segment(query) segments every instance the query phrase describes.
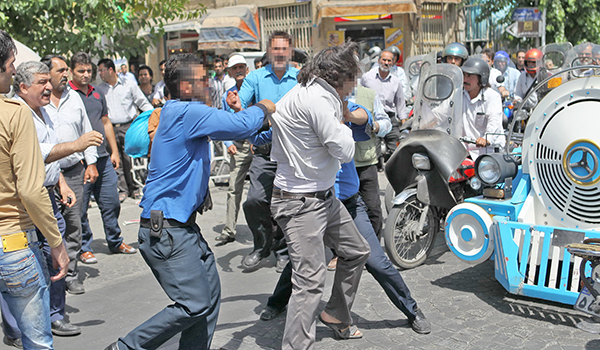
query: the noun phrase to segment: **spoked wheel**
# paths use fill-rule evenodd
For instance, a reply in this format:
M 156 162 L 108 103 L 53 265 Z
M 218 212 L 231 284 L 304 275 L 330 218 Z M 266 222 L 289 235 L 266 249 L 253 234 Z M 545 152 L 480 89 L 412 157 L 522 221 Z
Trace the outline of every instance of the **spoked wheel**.
M 434 208 L 430 207 L 426 211 L 424 203 L 419 202 L 415 194 L 403 203 L 392 208 L 387 219 L 384 233 L 385 247 L 389 257 L 396 265 L 405 269 L 413 268 L 422 265 L 432 250 L 435 236 L 439 229 L 439 219 Z M 420 219 L 422 215 L 426 215 L 422 232 L 417 232 Z
M 395 198 L 396 194 L 392 186 L 388 183 L 386 188 L 385 191 L 385 197 L 384 197 L 386 213 L 389 214 L 389 213 L 393 206 L 392 201 Z

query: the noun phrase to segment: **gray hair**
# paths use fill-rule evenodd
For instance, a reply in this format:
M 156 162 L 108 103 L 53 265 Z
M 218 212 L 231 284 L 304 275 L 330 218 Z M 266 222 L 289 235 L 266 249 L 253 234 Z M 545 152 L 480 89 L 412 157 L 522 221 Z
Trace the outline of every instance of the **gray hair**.
M 37 61 L 29 61 L 20 64 L 17 68 L 14 80 L 13 87 L 16 93 L 20 92 L 20 87 L 18 86 L 22 83 L 28 87 L 32 85 L 34 81 L 36 74 L 49 74 L 50 70 L 47 65 L 41 62 Z

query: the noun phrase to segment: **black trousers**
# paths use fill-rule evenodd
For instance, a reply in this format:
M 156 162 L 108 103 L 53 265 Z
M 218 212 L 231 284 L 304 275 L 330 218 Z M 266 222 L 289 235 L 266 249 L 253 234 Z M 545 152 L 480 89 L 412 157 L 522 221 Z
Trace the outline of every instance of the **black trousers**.
M 377 236 L 381 237 L 383 225 L 383 220 L 380 195 L 379 190 L 377 165 L 369 165 L 371 166 L 360 167 L 356 167 L 360 182 L 359 193 L 366 205 L 368 215 Z

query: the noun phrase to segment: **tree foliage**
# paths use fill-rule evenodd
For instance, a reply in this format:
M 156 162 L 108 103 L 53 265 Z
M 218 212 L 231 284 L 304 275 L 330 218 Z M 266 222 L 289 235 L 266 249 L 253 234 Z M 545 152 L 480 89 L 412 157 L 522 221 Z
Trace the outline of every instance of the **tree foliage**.
M 17 0 L 1 0 L 0 5 L 0 27 L 16 39 L 28 46 L 41 55 L 50 53 L 64 54 L 82 51 L 101 57 L 116 54 L 129 57 L 143 55 L 151 44 L 155 46 L 164 33 L 162 26 L 172 20 L 187 20 L 200 17 L 205 10 L 202 6 L 191 6 L 189 0 Z M 150 35 L 137 37 L 139 28 L 150 28 Z
M 574 45 L 587 41 L 600 44 L 600 0 L 540 0 L 538 7 L 541 9 L 546 9 L 546 42 L 548 43 L 569 41 Z M 512 22 L 510 17 L 515 8 L 524 7 L 536 7 L 535 1 L 527 0 L 476 0 L 481 5 L 482 13 L 480 18 L 489 18 L 493 13 L 506 12 L 507 14 L 500 23 L 504 26 L 508 25 Z M 505 32 L 506 39 L 512 39 L 514 38 Z

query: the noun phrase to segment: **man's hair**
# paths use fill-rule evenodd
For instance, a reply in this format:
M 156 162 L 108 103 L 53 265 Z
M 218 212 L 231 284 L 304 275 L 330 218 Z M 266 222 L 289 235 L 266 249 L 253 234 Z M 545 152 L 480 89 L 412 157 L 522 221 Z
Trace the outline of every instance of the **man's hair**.
M 341 45 L 327 48 L 316 54 L 302 69 L 298 75 L 297 79 L 300 84 L 304 86 L 311 80 L 313 76 L 319 77 L 325 80 L 328 84 L 337 89 L 342 87 L 345 81 L 354 80 L 358 74 L 359 68 L 358 61 L 354 53 L 358 51 L 358 45 L 352 41 Z
M 180 54 L 171 56 L 167 61 L 165 65 L 165 69 L 164 82 L 170 93 L 172 99 L 176 99 L 180 98 L 179 86 L 181 81 L 185 81 L 191 74 L 191 65 L 202 65 L 202 61 L 194 54 L 188 53 L 186 54 Z
M 494 60 L 494 56 L 495 52 L 490 48 L 484 48 L 481 53 L 486 55 L 492 61 Z
M 159 67 L 164 64 L 165 64 L 167 60 L 165 59 L 159 62 Z
M 45 64 L 51 71 L 53 68 L 53 64 L 52 59 L 57 58 L 62 60 L 66 63 L 67 61 L 63 56 L 54 54 L 48 54 L 41 58 L 41 62 Z
M 8 60 L 11 55 L 16 55 L 17 51 L 15 43 L 8 33 L 0 29 L 0 72 L 5 72 L 6 68 L 5 66 Z
M 262 57 L 256 57 L 254 60 L 254 65 L 256 65 L 260 62 L 262 61 Z
M 115 64 L 114 63 L 111 59 L 105 58 L 103 59 L 102 59 L 98 62 L 98 66 L 103 65 L 108 69 L 112 68 L 114 72 L 115 71 L 116 72 Z
M 288 33 L 284 31 L 275 31 L 269 36 L 268 43 L 268 47 L 271 47 L 272 41 L 276 38 L 282 38 L 288 41 L 290 47 L 293 47 L 293 40 L 292 36 Z
M 223 54 L 220 56 L 223 61 L 227 61 L 226 60 L 228 61 L 230 56 L 227 54 Z M 232 53 L 235 54 L 235 53 L 236 52 Z
M 141 65 L 138 69 L 137 74 L 139 76 L 141 70 L 147 70 L 150 76 L 153 77 L 153 71 L 149 66 L 145 65 Z
M 516 54 L 518 56 L 519 53 L 525 53 L 528 51 L 524 49 L 519 49 Z
M 219 63 L 223 64 L 223 60 L 222 58 L 217 56 L 216 58 L 215 56 L 214 63 L 212 64 L 217 65 L 215 64 Z
M 20 64 L 17 68 L 15 77 L 14 78 L 13 87 L 15 92 L 20 92 L 20 84 L 22 83 L 28 87 L 32 85 L 34 81 L 36 74 L 50 74 L 50 68 L 45 64 L 41 62 L 35 61 L 29 61 Z
M 84 65 L 91 65 L 92 61 L 90 55 L 85 52 L 78 52 L 73 55 L 71 59 L 70 66 L 71 69 L 75 69 L 75 68 L 77 64 Z

